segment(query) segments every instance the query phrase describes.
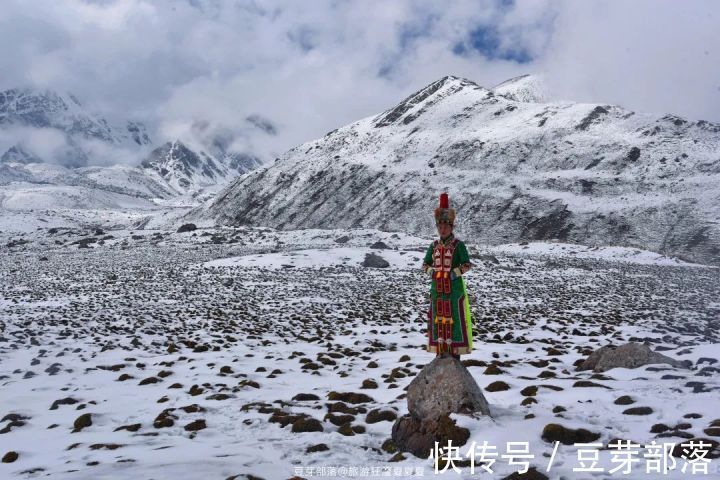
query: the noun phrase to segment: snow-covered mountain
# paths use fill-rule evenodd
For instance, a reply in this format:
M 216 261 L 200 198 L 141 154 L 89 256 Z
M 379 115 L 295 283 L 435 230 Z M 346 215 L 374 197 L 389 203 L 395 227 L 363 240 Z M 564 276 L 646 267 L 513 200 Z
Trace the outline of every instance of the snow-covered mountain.
M 180 141 L 166 143 L 152 150 L 152 142 L 143 123 L 129 120 L 116 125 L 87 110 L 73 94 L 25 88 L 0 91 L 0 183 L 3 187 L 0 208 L 19 210 L 56 207 L 74 209 L 123 208 L 141 203 L 143 207 L 152 206 L 154 201 L 178 198 L 178 204 L 195 203 L 217 191 L 237 176 L 261 165 L 260 159 L 251 153 L 232 151 L 234 131 L 223 132 L 224 136 L 211 141 L 207 152 L 201 147 L 189 148 Z M 264 134 L 275 134 L 274 125 L 259 115 L 247 119 L 248 125 Z M 124 163 L 112 166 L 114 155 Z M 87 166 L 99 162 L 106 166 Z
M 14 161 L 18 158 L 13 152 L 23 153 L 19 161 L 26 163 L 39 160 L 51 161 L 72 167 L 85 166 L 92 155 L 92 142 L 99 142 L 113 147 L 131 149 L 151 144 L 146 127 L 140 122 L 128 121 L 121 125 L 112 125 L 105 119 L 88 111 L 75 96 L 69 93 L 60 93 L 50 90 L 39 90 L 27 88 L 18 88 L 0 92 L 0 127 L 4 130 L 12 129 L 21 130 L 17 135 L 19 144 L 10 146 L 4 153 L 0 152 L 3 159 L 9 154 Z M 52 152 L 45 151 L 44 155 L 52 155 L 53 159 L 41 157 L 31 135 L 33 130 L 41 130 L 48 134 L 55 134 L 54 141 L 55 145 Z
M 215 185 L 225 184 L 238 175 L 246 172 L 260 165 L 261 161 L 256 157 L 248 154 L 232 153 L 220 151 L 218 157 L 201 150 L 196 152 L 178 140 L 173 142 L 168 142 L 152 151 L 148 157 L 142 161 L 141 166 L 146 169 L 156 173 L 178 192 L 185 192 Z
M 190 212 L 189 218 L 210 219 L 219 224 L 253 224 L 285 229 L 362 227 L 405 231 L 416 234 L 434 234 L 432 214 L 440 191 L 448 191 L 452 203 L 458 210 L 458 233 L 475 241 L 495 244 L 521 240 L 555 239 L 586 244 L 635 246 L 696 261 L 720 264 L 720 125 L 704 121 L 690 121 L 674 115 L 660 116 L 636 113 L 614 105 L 546 101 L 537 77 L 519 77 L 489 90 L 461 77 L 447 76 L 414 93 L 391 109 L 335 130 L 321 138 L 290 149 L 273 164 L 242 176 L 207 204 Z
M 146 145 L 151 143 L 144 125 L 140 122 L 128 121 L 122 126 L 112 125 L 103 118 L 93 114 L 85 109 L 75 95 L 68 93 L 61 93 L 46 89 L 40 90 L 25 88 L 18 88 L 0 92 L 0 126 L 14 125 L 38 128 L 52 128 L 62 131 L 71 136 L 82 138 L 99 140 L 117 144 L 134 143 L 138 145 Z

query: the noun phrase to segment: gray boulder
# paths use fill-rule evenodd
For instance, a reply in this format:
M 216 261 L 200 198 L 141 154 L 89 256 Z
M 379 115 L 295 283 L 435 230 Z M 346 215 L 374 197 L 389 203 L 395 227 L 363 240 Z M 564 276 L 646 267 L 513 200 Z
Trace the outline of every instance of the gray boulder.
M 442 446 L 446 446 L 450 439 L 454 446 L 462 446 L 471 435 L 467 429 L 455 425 L 455 421 L 449 417 L 450 413 L 490 415 L 489 406 L 481 390 L 468 370 L 456 359 L 447 354 L 434 359 L 415 377 L 408 387 L 407 400 L 409 413 L 397 419 L 392 428 L 392 440 L 399 450 L 409 452 L 420 458 L 427 458 L 436 441 Z
M 586 370 L 591 370 L 596 373 L 608 371 L 613 368 L 637 368 L 645 365 L 663 363 L 679 368 L 690 368 L 692 364 L 688 361 L 679 361 L 650 349 L 647 345 L 634 342 L 632 342 L 619 346 L 606 345 L 600 348 L 591 354 L 583 363 L 578 366 L 577 370 L 581 371 Z
M 460 361 L 448 355 L 435 358 L 427 365 L 423 369 L 408 386 L 407 397 L 408 409 L 410 414 L 420 419 L 438 418 L 444 414 L 453 413 L 472 413 L 477 412 L 483 415 L 490 415 L 489 406 L 481 390 L 468 370 L 464 367 Z
M 362 263 L 362 267 L 377 268 L 385 268 L 389 267 L 389 263 L 385 259 L 378 255 L 373 253 L 367 253 Z

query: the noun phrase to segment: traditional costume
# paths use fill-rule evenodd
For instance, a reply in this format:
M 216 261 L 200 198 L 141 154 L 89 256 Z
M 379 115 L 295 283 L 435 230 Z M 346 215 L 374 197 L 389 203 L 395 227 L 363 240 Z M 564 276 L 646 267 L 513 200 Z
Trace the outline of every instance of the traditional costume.
M 446 237 L 433 241 L 427 249 L 422 269 L 431 277 L 430 304 L 428 311 L 428 351 L 440 355 L 447 352 L 458 358 L 460 354 L 470 353 L 472 349 L 472 323 L 465 282 L 462 276 L 471 266 L 467 249 L 464 243 L 456 238 L 452 232 Z M 447 193 L 441 193 L 440 204 L 434 211 L 436 225 L 445 222 L 453 226 L 455 218 L 455 210 L 450 207 Z

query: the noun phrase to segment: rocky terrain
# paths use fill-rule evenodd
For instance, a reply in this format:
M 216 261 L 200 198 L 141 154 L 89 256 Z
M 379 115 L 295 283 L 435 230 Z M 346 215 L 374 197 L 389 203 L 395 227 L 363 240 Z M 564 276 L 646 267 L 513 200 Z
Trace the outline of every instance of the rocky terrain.
M 373 228 L 424 235 L 433 234 L 432 220 L 426 213 L 435 208 L 439 191 L 448 191 L 452 205 L 458 208 L 458 228 L 475 242 L 492 244 L 551 239 L 586 245 L 614 245 L 640 248 L 703 263 L 720 264 L 720 124 L 676 116 L 637 113 L 615 105 L 547 101 L 539 78 L 521 76 L 490 89 L 463 78 L 447 76 L 421 89 L 388 110 L 331 131 L 324 136 L 291 149 L 272 164 L 239 178 L 208 204 L 197 208 L 188 218 L 210 220 L 219 225 L 254 225 L 286 229 L 309 228 Z
M 118 230 L 72 226 L 0 234 L 0 475 L 4 478 L 214 478 L 257 479 L 318 478 L 322 469 L 366 469 L 367 478 L 434 476 L 434 461 L 398 451 L 390 439 L 393 422 L 407 412 L 406 387 L 434 357 L 425 351 L 427 284 L 418 267 L 429 238 L 369 230 L 320 230 L 280 231 L 268 228 L 185 228 L 177 230 Z M 474 267 L 466 276 L 474 324 L 474 351 L 461 359 L 488 401 L 492 417 L 453 414 L 450 418 L 469 433 L 460 453 L 465 459 L 469 445 L 488 441 L 503 456 L 507 442 L 529 442 L 531 478 L 609 478 L 577 473 L 577 448 L 565 441 L 591 439 L 606 445 L 614 439 L 680 443 L 693 438 L 720 439 L 720 415 L 716 407 L 720 389 L 720 270 L 633 249 L 585 247 L 552 242 L 487 247 L 468 241 Z M 690 369 L 662 364 L 597 372 L 576 369 L 600 346 L 644 341 L 658 352 L 689 364 Z M 522 466 L 500 457 L 484 478 L 515 478 Z M 689 478 L 679 457 L 675 469 L 666 474 L 642 475 L 644 464 L 635 464 L 631 478 Z M 471 478 L 466 460 L 457 476 L 450 467 L 442 477 Z M 606 448 L 600 450 L 600 463 L 606 470 L 615 467 Z M 386 268 L 363 267 L 369 257 L 381 257 Z M 719 478 L 718 459 L 711 460 L 706 478 Z

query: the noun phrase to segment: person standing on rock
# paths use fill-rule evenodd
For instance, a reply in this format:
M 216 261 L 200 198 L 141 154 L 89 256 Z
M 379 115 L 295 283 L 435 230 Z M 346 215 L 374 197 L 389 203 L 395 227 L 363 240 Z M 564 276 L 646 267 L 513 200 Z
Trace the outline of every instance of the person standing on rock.
M 465 281 L 463 276 L 471 267 L 468 251 L 464 243 L 455 237 L 453 233 L 455 210 L 449 207 L 449 199 L 447 193 L 441 193 L 439 207 L 434 210 L 435 221 L 440 238 L 433 241 L 427 249 L 422 267 L 424 272 L 431 278 L 431 287 L 430 294 L 431 302 L 428 312 L 428 351 L 440 355 L 449 354 L 458 359 L 461 354 L 469 354 L 472 349 L 472 323 Z

